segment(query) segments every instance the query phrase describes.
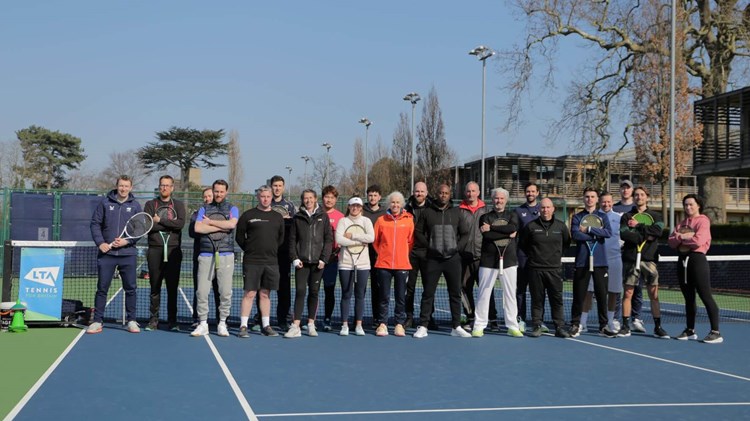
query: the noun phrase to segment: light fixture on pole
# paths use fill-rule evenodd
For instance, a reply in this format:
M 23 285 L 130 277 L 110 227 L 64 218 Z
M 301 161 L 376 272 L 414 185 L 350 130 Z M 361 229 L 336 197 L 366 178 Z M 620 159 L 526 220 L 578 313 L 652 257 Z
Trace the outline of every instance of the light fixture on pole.
M 304 156 L 299 157 L 305 161 L 304 174 L 303 181 L 304 185 L 304 189 L 308 187 L 307 173 L 307 165 L 308 161 L 312 159 L 310 156 L 304 155 L 306 156 Z
M 484 153 L 485 145 L 485 92 L 486 70 L 486 60 L 496 54 L 493 50 L 487 47 L 481 45 L 468 52 L 469 54 L 477 57 L 482 63 L 482 108 L 481 131 L 481 174 L 480 197 L 483 201 L 485 196 L 485 151 Z
M 368 140 L 369 128 L 372 123 L 368 118 L 364 117 L 359 120 L 359 123 L 364 124 L 366 128 L 366 134 L 364 148 L 364 155 L 365 183 L 365 187 L 364 185 L 365 191 L 368 187 L 368 166 L 369 168 L 368 159 Z
M 330 181 L 328 180 L 330 167 L 330 150 L 332 146 L 332 144 L 328 142 L 324 142 L 320 145 L 325 148 L 326 148 L 326 163 L 323 184 L 325 185 L 330 184 Z
M 411 92 L 404 96 L 403 100 L 411 102 L 412 106 L 412 116 L 411 120 L 412 124 L 411 149 L 411 188 L 413 194 L 414 183 L 415 161 L 416 151 L 415 132 L 415 128 L 414 113 L 416 104 L 421 98 L 419 94 L 415 92 Z

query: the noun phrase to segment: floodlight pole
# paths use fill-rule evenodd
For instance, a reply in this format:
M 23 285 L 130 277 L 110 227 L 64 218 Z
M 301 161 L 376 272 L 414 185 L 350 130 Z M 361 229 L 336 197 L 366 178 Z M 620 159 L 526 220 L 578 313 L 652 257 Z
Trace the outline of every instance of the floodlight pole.
M 412 125 L 411 148 L 411 181 L 412 195 L 413 193 L 414 186 L 415 160 L 416 153 L 415 130 L 415 124 L 414 115 L 416 103 L 422 99 L 419 94 L 415 92 L 409 92 L 403 99 L 403 100 L 411 102 L 412 106 L 412 114 L 411 121 Z
M 476 56 L 482 63 L 482 107 L 481 130 L 481 174 L 480 197 L 484 201 L 486 187 L 485 182 L 485 101 L 486 91 L 485 87 L 486 83 L 486 60 L 494 55 L 494 51 L 487 47 L 481 45 L 468 52 L 472 55 Z

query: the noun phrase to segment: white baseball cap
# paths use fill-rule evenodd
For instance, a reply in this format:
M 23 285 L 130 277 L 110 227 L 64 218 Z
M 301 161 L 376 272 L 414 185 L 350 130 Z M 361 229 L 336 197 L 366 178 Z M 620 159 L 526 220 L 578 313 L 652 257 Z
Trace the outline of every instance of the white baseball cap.
M 351 197 L 353 198 L 349 199 L 348 204 L 349 206 L 354 205 L 356 205 L 363 206 L 363 202 L 361 198 L 357 197 Z

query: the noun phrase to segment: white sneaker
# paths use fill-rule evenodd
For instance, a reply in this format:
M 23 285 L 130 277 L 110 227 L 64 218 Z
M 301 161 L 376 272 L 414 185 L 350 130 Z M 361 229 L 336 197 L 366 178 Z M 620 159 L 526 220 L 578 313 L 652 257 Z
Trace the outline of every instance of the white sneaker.
M 633 319 L 632 327 L 631 330 L 635 332 L 638 332 L 645 333 L 646 331 L 645 327 L 642 320 L 640 319 Z
M 616 319 L 614 319 L 612 320 L 612 324 L 610 327 L 612 331 L 617 332 L 620 330 L 621 326 L 620 321 Z
M 588 332 L 588 330 L 587 325 L 581 324 L 579 327 L 579 332 L 582 333 Z
M 355 327 L 355 335 L 358 336 L 365 336 L 365 332 L 362 326 L 360 325 L 359 325 Z
M 307 332 L 308 336 L 313 337 L 317 337 L 318 335 L 316 328 L 314 323 L 308 323 L 307 328 Z
M 519 329 L 521 332 L 525 332 L 526 328 L 526 322 L 518 318 Z
M 297 338 L 301 337 L 301 331 L 300 327 L 296 326 L 297 325 L 292 324 L 284 335 L 285 338 Z
M 228 337 L 229 333 L 227 327 L 226 322 L 219 322 L 217 329 L 217 335 L 223 337 Z
M 349 334 L 349 329 L 348 325 L 342 325 L 342 326 L 339 333 L 340 336 L 348 336 Z
M 207 322 L 200 322 L 197 326 L 194 331 L 192 331 L 190 335 L 194 337 L 205 336 L 209 335 L 209 331 Z
M 465 330 L 460 326 L 459 326 L 451 330 L 451 336 L 455 337 L 470 338 L 473 336 Z
M 427 328 L 423 326 L 419 326 L 416 331 L 413 335 L 413 337 L 419 339 L 424 338 L 428 336 L 428 332 Z
M 127 323 L 127 331 L 131 333 L 140 333 L 140 329 L 139 325 L 136 321 L 132 320 Z
M 87 327 L 86 332 L 88 334 L 94 334 L 101 333 L 102 331 L 102 323 L 98 322 L 93 322 Z

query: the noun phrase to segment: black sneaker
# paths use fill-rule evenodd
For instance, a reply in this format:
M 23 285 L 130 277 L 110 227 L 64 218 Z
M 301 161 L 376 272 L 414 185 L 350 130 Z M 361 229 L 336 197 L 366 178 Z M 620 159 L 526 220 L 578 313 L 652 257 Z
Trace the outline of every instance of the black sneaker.
M 170 323 L 169 326 L 169 330 L 175 332 L 179 332 L 180 330 L 179 324 L 177 323 Z
M 565 338 L 563 339 L 571 338 L 571 334 L 563 327 L 558 327 L 555 332 L 555 336 L 559 338 Z
M 541 326 L 535 326 L 532 331 L 528 334 L 529 337 L 536 338 L 540 337 L 542 334 L 542 330 Z
M 670 339 L 670 337 L 666 331 L 660 326 L 658 326 L 654 328 L 654 337 L 662 339 Z
M 145 328 L 146 331 L 154 331 L 158 330 L 158 321 L 156 320 L 150 320 L 146 327 Z
M 498 322 L 496 321 L 498 320 L 494 320 L 489 323 L 489 328 L 491 331 L 498 332 L 500 331 L 500 327 Z
M 270 325 L 263 328 L 262 329 L 262 334 L 266 336 L 273 337 L 279 336 L 278 335 L 278 334 Z
M 618 337 L 616 333 L 611 331 L 607 326 L 603 327 L 599 330 L 599 336 L 605 337 L 608 338 L 614 338 Z
M 325 320 L 324 318 L 324 323 L 323 330 L 327 332 L 333 331 L 332 330 L 332 325 L 331 320 L 330 318 L 326 318 Z
M 236 335 L 240 338 L 249 338 L 250 336 L 247 326 L 241 326 L 239 329 L 238 335 Z
M 697 335 L 693 329 L 686 328 L 678 337 L 675 338 L 678 340 L 685 340 L 683 341 L 692 340 L 697 340 Z
M 414 316 L 408 315 L 403 326 L 406 329 L 411 328 L 414 326 L 413 317 Z
M 575 338 L 580 336 L 580 329 L 579 325 L 575 324 L 577 325 L 572 325 L 569 330 L 569 337 L 571 337 Z
M 627 337 L 631 336 L 631 332 L 629 326 L 625 325 L 622 325 L 620 329 L 618 333 L 617 332 L 617 337 Z
M 704 343 L 715 344 L 721 343 L 723 342 L 723 338 L 720 333 L 721 332 L 717 331 L 711 330 L 709 333 L 703 340 Z

